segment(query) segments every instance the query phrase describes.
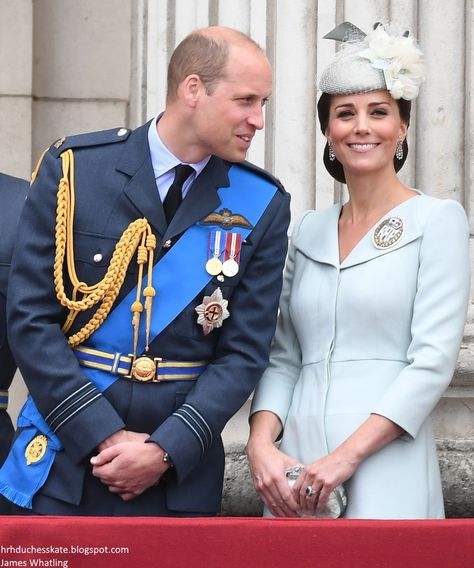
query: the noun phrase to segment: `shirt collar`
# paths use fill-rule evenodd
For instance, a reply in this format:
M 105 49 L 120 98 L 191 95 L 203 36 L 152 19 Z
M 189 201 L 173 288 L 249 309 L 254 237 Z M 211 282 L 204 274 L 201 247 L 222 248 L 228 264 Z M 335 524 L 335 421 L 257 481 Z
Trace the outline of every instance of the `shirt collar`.
M 161 112 L 151 121 L 148 133 L 148 140 L 150 151 L 151 159 L 155 177 L 157 179 L 164 174 L 169 171 L 182 162 L 168 149 L 159 136 L 157 127 L 156 126 L 163 113 Z M 208 155 L 202 160 L 196 163 L 189 163 L 194 169 L 197 177 L 208 163 L 212 155 Z

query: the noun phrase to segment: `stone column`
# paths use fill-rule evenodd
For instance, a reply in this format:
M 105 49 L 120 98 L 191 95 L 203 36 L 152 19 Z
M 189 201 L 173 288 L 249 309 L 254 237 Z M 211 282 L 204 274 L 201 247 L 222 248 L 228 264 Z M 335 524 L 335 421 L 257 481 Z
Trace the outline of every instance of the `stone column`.
M 33 163 L 47 146 L 62 136 L 115 127 L 127 126 L 130 94 L 132 13 L 130 0 L 103 0 L 99 2 L 92 0 L 43 0 L 34 3 L 34 46 L 33 91 L 34 95 L 33 114 Z
M 31 0 L 0 0 L 0 52 L 1 56 L 0 87 L 0 146 L 2 150 L 0 154 L 0 171 L 19 177 L 29 178 L 30 172 L 32 87 L 32 16 L 33 10 Z

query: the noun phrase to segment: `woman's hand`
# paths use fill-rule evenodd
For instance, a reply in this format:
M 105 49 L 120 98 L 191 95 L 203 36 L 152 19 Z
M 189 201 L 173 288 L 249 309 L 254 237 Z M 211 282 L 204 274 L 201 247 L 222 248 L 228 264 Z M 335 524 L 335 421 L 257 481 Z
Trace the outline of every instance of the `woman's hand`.
M 286 470 L 292 466 L 299 465 L 297 461 L 279 450 L 271 443 L 263 443 L 250 439 L 247 447 L 247 451 L 250 468 L 255 488 L 265 505 L 274 516 L 281 517 L 298 517 L 299 506 L 285 475 Z
M 313 516 L 317 513 L 321 513 L 323 510 L 331 493 L 336 486 L 341 484 L 351 477 L 357 468 L 358 462 L 350 459 L 342 452 L 338 449 L 324 457 L 306 466 L 304 470 L 297 479 L 293 488 L 294 497 L 298 504 L 299 509 L 304 515 Z
M 333 489 L 344 482 L 352 476 L 362 461 L 401 435 L 405 431 L 390 419 L 373 413 L 339 446 L 332 452 L 308 465 L 299 477 L 293 488 L 294 495 L 302 512 L 308 515 L 313 515 L 322 511 Z M 309 486 L 312 494 L 307 495 Z

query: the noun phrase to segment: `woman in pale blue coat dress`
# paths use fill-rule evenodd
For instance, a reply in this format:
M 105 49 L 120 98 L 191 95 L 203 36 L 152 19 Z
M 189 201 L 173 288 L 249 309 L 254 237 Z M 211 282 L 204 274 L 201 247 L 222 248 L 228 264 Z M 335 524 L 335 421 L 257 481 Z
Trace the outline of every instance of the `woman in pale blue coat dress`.
M 469 232 L 464 210 L 456 201 L 437 199 L 403 185 L 396 175 L 407 156 L 406 136 L 410 115 L 410 101 L 416 97 L 423 76 L 422 55 L 411 36 L 397 36 L 380 25 L 367 36 L 350 24 L 355 41 L 344 47 L 322 75 L 318 115 L 326 138 L 325 165 L 334 177 L 348 186 L 349 202 L 321 211 L 308 211 L 296 224 L 292 237 L 280 307 L 280 317 L 269 366 L 261 380 L 253 400 L 248 455 L 255 486 L 269 513 L 278 516 L 321 515 L 334 488 L 343 484 L 349 500 L 343 516 L 350 518 L 443 518 L 444 513 L 441 483 L 435 444 L 429 416 L 452 378 L 464 329 L 469 291 Z M 284 473 L 289 467 L 305 466 L 291 490 Z M 332 31 L 331 39 L 342 39 L 348 28 L 348 23 Z

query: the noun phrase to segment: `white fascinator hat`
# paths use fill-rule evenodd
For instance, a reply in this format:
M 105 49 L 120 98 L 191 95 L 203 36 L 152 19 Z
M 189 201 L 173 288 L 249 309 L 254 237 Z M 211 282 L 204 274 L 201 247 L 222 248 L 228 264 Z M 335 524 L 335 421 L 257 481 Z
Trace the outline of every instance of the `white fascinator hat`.
M 386 89 L 395 100 L 401 99 L 412 100 L 418 96 L 419 88 L 425 77 L 425 68 L 422 53 L 410 32 L 396 33 L 393 26 L 376 23 L 373 30 L 367 34 L 349 22 L 344 22 L 323 37 L 344 42 L 333 59 L 323 72 L 319 85 L 320 91 L 332 95 L 346 95 Z

